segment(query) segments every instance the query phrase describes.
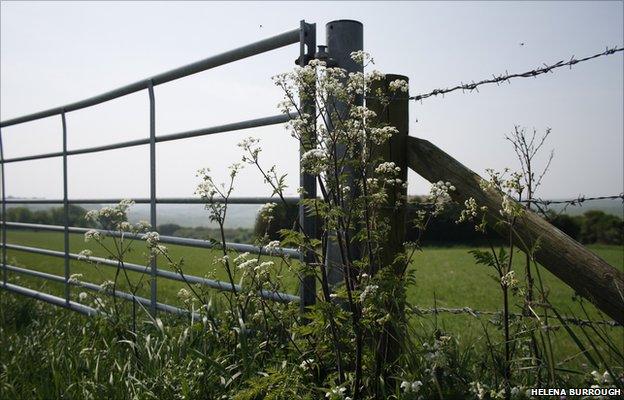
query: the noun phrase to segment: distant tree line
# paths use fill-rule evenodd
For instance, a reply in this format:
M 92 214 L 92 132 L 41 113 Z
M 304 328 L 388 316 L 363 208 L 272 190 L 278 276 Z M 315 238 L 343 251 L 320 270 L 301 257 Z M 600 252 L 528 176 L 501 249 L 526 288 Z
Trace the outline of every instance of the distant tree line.
M 600 243 L 605 244 L 624 244 L 624 221 L 620 217 L 595 210 L 590 210 L 581 215 L 573 216 L 551 212 L 547 214 L 548 220 L 555 226 L 579 242 L 586 244 Z M 483 235 L 475 231 L 471 224 L 458 224 L 456 222 L 462 207 L 458 205 L 452 205 L 448 207 L 430 223 L 421 241 L 424 245 L 452 245 L 456 244 L 475 245 L 482 245 L 487 243 Z M 296 205 L 285 207 L 281 203 L 275 209 L 275 218 L 267 227 L 267 222 L 260 218 L 256 218 L 254 232 L 255 236 L 262 236 L 266 233 L 272 241 L 280 238 L 279 230 L 285 228 L 292 228 L 298 211 Z M 414 220 L 419 207 L 417 203 L 409 206 L 407 212 L 407 222 L 406 241 L 416 241 L 420 232 L 409 222 Z M 496 241 L 499 237 L 492 233 L 489 237 Z
M 185 227 L 172 223 L 158 225 L 158 231 L 161 235 L 168 236 L 173 236 L 206 240 L 213 240 L 221 241 L 219 228 L 197 227 Z M 224 229 L 224 234 L 226 241 L 240 243 L 252 243 L 254 238 L 254 233 L 252 229 L 244 228 L 228 228 Z
M 31 223 L 51 225 L 65 225 L 64 207 L 59 207 L 37 210 L 33 210 L 26 207 L 11 207 L 6 210 L 7 215 L 5 220 L 12 222 Z M 87 210 L 82 207 L 75 205 L 69 205 L 68 211 L 69 221 L 69 226 L 82 227 L 92 227 L 92 224 L 84 219 Z
M 607 244 L 624 244 L 624 223 L 623 218 L 596 210 L 589 210 L 582 215 L 574 216 L 549 212 L 547 218 L 558 228 L 579 242 L 586 244 L 598 243 Z M 421 241 L 425 245 L 451 245 L 455 244 L 476 245 L 486 244 L 482 234 L 478 233 L 468 224 L 455 224 L 460 210 L 460 205 L 453 205 L 445 209 L 429 226 Z M 298 214 L 298 208 L 295 204 L 287 207 L 279 203 L 274 211 L 274 220 L 269 224 L 261 218 L 256 218 L 254 229 L 240 228 L 225 229 L 225 236 L 227 241 L 243 243 L 252 243 L 255 238 L 266 235 L 272 240 L 280 239 L 279 229 L 287 228 L 292 229 Z M 12 207 L 7 209 L 7 221 L 53 225 L 64 225 L 64 212 L 63 207 L 35 210 L 25 207 Z M 205 227 L 184 227 L 177 224 L 170 223 L 157 226 L 161 235 L 174 236 L 207 240 L 220 240 L 220 233 L 218 229 Z M 76 205 L 69 205 L 69 225 L 79 227 L 94 227 L 84 217 L 88 210 Z M 414 219 L 418 208 L 417 204 L 408 207 L 407 216 L 408 223 L 405 241 L 415 241 L 420 233 L 408 222 Z M 492 238 L 498 237 L 493 233 Z

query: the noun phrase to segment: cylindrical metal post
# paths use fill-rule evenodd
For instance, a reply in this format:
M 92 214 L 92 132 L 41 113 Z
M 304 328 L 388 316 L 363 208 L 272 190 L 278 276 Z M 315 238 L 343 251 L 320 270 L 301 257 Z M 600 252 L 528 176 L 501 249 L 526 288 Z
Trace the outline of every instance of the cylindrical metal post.
M 153 82 L 150 81 L 148 86 L 150 115 L 150 198 L 150 224 L 153 230 L 157 230 L 156 197 L 156 143 L 155 120 L 155 100 Z M 150 303 L 152 316 L 157 314 L 157 268 L 156 257 L 151 257 L 150 263 L 151 273 L 151 292 Z
M 346 70 L 347 73 L 363 71 L 363 66 L 355 62 L 351 57 L 352 52 L 363 50 L 363 26 L 361 22 L 350 20 L 337 20 L 326 23 L 326 41 L 328 49 L 329 57 L 335 61 L 336 66 Z M 340 250 L 335 240 L 331 239 L 328 241 L 327 256 L 327 267 L 328 281 L 331 286 L 335 286 L 344 280 L 342 261 Z M 341 115 L 345 115 L 348 105 L 339 103 L 335 107 L 335 111 Z M 355 246 L 351 246 L 351 253 L 354 258 L 358 258 L 359 249 Z M 344 154 L 344 147 L 338 149 L 338 158 Z M 363 98 L 357 100 L 355 105 L 363 105 Z M 351 184 L 349 186 L 353 188 L 356 187 Z M 351 173 L 346 169 L 346 174 Z
M 69 304 L 70 300 L 70 286 L 69 282 L 70 272 L 70 262 L 69 255 L 70 251 L 69 240 L 69 214 L 68 191 L 68 179 L 67 156 L 67 128 L 65 111 L 61 115 L 62 124 L 63 152 L 63 198 L 64 220 L 64 270 L 65 286 L 64 291 L 66 304 Z
M 300 48 L 299 65 L 303 68 L 314 56 L 316 45 L 316 24 L 308 24 L 301 20 L 300 37 Z M 306 273 L 301 277 L 300 292 L 300 308 L 303 313 L 308 306 L 314 305 L 316 301 L 316 276 L 312 273 Z M 310 238 L 316 238 L 317 233 L 316 216 L 306 215 L 304 206 L 300 203 L 299 208 L 299 220 L 304 234 Z M 316 198 L 316 176 L 305 173 L 301 169 L 300 176 L 300 185 L 304 190 L 301 195 L 301 199 L 312 199 Z M 316 147 L 316 132 L 309 132 L 309 137 L 302 137 L 300 141 L 300 155 L 313 148 Z M 315 99 L 309 99 L 300 101 L 302 111 L 312 116 L 316 115 Z M 314 255 L 311 250 L 301 256 L 302 262 L 308 266 L 314 261 Z

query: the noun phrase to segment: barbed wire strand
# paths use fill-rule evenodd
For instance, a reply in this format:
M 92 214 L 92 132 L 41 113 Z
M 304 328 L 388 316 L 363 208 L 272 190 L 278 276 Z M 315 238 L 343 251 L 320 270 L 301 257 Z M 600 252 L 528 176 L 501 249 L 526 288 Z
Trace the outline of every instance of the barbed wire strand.
M 413 305 L 410 310 L 417 315 L 436 314 L 444 313 L 458 315 L 469 315 L 478 318 L 484 316 L 498 316 L 502 315 L 502 311 L 485 311 L 475 310 L 469 307 L 453 308 L 442 307 L 430 308 L 421 308 Z M 569 317 L 562 317 L 562 320 L 573 325 L 586 326 L 594 324 L 606 325 L 614 327 L 620 326 L 616 321 L 608 320 L 587 320 Z M 510 316 L 519 318 L 526 317 L 527 315 L 513 313 L 509 313 Z M 528 315 L 531 319 L 536 317 L 532 315 Z
M 541 204 L 546 206 L 554 204 L 559 204 L 580 205 L 585 202 L 589 201 L 602 200 L 611 200 L 620 199 L 624 202 L 624 193 L 617 194 L 619 195 L 604 196 L 590 197 L 580 196 L 574 199 L 564 200 L 545 200 L 538 198 L 522 200 L 521 203 L 536 203 Z
M 563 60 L 551 65 L 544 64 L 544 67 L 538 68 L 527 72 L 510 74 L 506 71 L 505 73 L 498 76 L 494 75 L 492 79 L 487 79 L 477 82 L 472 81 L 471 83 L 467 84 L 462 83 L 453 87 L 442 89 L 436 89 L 427 93 L 411 96 L 409 100 L 421 101 L 426 98 L 445 94 L 459 90 L 472 92 L 476 89 L 478 93 L 478 87 L 483 85 L 496 83 L 498 85 L 503 82 L 508 82 L 512 79 L 517 78 L 523 78 L 534 77 L 551 72 L 556 69 L 567 66 L 571 69 L 573 65 L 600 57 L 614 54 L 618 52 L 624 51 L 623 47 L 616 47 L 609 49 L 608 46 L 605 51 L 597 54 L 579 59 L 575 59 L 573 55 L 568 62 Z
M 584 202 L 600 200 L 614 200 L 621 199 L 624 203 L 624 193 L 619 193 L 621 194 L 616 195 L 588 197 L 581 195 L 576 198 L 564 200 L 546 200 L 539 198 L 525 199 L 520 201 L 520 203 L 531 203 L 537 205 L 542 205 L 547 206 L 555 204 L 563 204 L 575 206 L 581 206 Z M 433 202 L 414 202 L 412 203 L 408 203 L 407 206 L 416 208 L 423 207 L 432 207 L 437 204 Z

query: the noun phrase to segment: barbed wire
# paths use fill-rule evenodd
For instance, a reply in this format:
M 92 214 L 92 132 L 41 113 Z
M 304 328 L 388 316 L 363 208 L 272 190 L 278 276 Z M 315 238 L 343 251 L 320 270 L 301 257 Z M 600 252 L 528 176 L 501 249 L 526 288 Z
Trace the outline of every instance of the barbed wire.
M 427 93 L 412 96 L 408 99 L 418 101 L 430 97 L 447 94 L 454 91 L 461 90 L 465 92 L 466 90 L 471 92 L 475 90 L 478 92 L 478 87 L 483 85 L 496 83 L 498 85 L 503 82 L 508 82 L 512 79 L 517 78 L 523 78 L 534 77 L 551 72 L 555 69 L 561 68 L 567 66 L 571 69 L 573 65 L 603 56 L 615 54 L 613 53 L 624 51 L 622 47 L 615 47 L 611 49 L 607 48 L 605 51 L 597 54 L 579 59 L 575 59 L 574 56 L 567 62 L 563 60 L 551 65 L 544 64 L 544 67 L 538 68 L 527 72 L 510 74 L 506 71 L 505 73 L 498 76 L 494 75 L 492 79 L 487 79 L 477 82 L 472 81 L 471 83 L 467 84 L 462 83 L 453 87 L 442 89 L 436 89 Z
M 524 199 L 519 201 L 521 203 L 530 203 L 536 205 L 542 205 L 547 207 L 551 205 L 565 204 L 567 208 L 568 205 L 576 206 L 580 206 L 584 203 L 589 201 L 604 200 L 616 200 L 621 199 L 624 203 L 624 192 L 617 195 L 600 196 L 592 197 L 588 197 L 580 195 L 576 198 L 564 200 L 546 200 L 539 198 Z M 436 206 L 436 202 L 429 202 L 425 201 L 421 202 L 417 201 L 407 203 L 408 208 L 419 208 L 432 207 Z M 415 197 L 410 200 L 419 200 Z
M 538 198 L 521 200 L 520 202 L 525 203 L 534 203 L 541 204 L 546 206 L 554 204 L 580 205 L 585 202 L 589 201 L 600 200 L 611 200 L 620 199 L 624 202 L 624 193 L 617 194 L 619 195 L 604 196 L 590 197 L 580 196 L 574 199 L 564 200 L 545 200 Z
M 442 307 L 430 308 L 423 308 L 411 305 L 410 310 L 417 315 L 438 314 L 443 313 L 457 315 L 469 315 L 478 318 L 484 316 L 501 316 L 503 315 L 502 311 L 485 311 L 475 310 L 469 307 L 453 308 Z M 561 319 L 567 323 L 580 326 L 599 325 L 607 325 L 613 327 L 622 326 L 615 321 L 611 320 L 587 320 L 570 317 L 562 317 Z M 535 315 L 527 315 L 514 313 L 510 313 L 510 317 L 520 318 L 524 317 L 535 318 Z

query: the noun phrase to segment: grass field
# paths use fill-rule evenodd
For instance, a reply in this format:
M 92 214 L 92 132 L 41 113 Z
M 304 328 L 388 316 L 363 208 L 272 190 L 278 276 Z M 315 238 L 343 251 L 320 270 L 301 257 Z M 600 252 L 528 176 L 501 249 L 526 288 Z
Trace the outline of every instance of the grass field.
M 492 277 L 493 272 L 481 265 L 476 265 L 468 247 L 433 247 L 417 253 L 412 264 L 416 274 L 416 285 L 409 288 L 408 296 L 412 304 L 425 308 L 440 307 L 469 307 L 476 310 L 497 311 L 501 309 L 501 295 L 498 284 Z M 184 272 L 189 274 L 224 280 L 228 279 L 223 267 L 217 269 L 214 261 L 219 251 L 171 245 L 167 248 L 174 259 L 185 258 Z M 440 328 L 462 338 L 466 344 L 483 339 L 483 318 L 475 318 L 469 315 L 457 315 L 441 314 L 436 317 L 430 315 L 416 319 L 414 323 Z M 544 285 L 548 288 L 550 301 L 564 314 L 584 317 L 578 302 L 573 301 L 573 291 L 545 270 L 541 268 Z M 63 251 L 63 235 L 59 233 L 38 231 L 12 230 L 7 233 L 7 242 L 10 243 Z M 20 251 L 8 250 L 8 263 L 62 276 L 64 259 L 39 255 Z M 97 267 L 82 261 L 71 261 L 71 273 L 83 274 L 82 280 L 99 284 L 107 279 L 114 279 L 115 268 L 104 266 Z M 19 280 L 20 285 L 41 290 L 44 284 L 44 291 L 61 296 L 63 292 L 63 285 L 13 273 L 9 273 L 9 281 Z M 597 245 L 588 247 L 608 262 L 621 270 L 624 268 L 624 249 L 620 246 L 603 246 Z M 175 295 L 184 283 L 158 278 L 158 301 L 183 306 Z M 85 243 L 82 235 L 72 234 L 70 238 L 70 249 L 74 254 L 84 249 L 91 249 L 97 256 L 105 256 L 97 243 Z M 129 254 L 128 261 L 146 265 L 146 252 L 143 242 L 137 242 L 135 251 Z M 282 270 L 285 280 L 285 292 L 297 293 L 298 280 L 291 273 Z M 567 338 L 554 344 L 566 354 L 575 354 L 575 345 Z M 139 295 L 149 297 L 149 280 L 144 275 Z M 520 255 L 515 258 L 518 277 L 522 279 L 523 259 Z M 624 336 L 619 328 L 613 328 L 617 342 L 624 347 Z M 604 318 L 592 305 L 587 306 L 592 318 Z M 142 278 L 140 274 L 133 273 L 129 275 L 135 283 Z M 80 288 L 72 288 L 72 297 L 77 301 Z M 168 269 L 164 262 L 160 262 L 159 268 Z M 514 313 L 520 310 L 519 304 L 513 308 Z M 561 329 L 557 335 L 567 336 Z

